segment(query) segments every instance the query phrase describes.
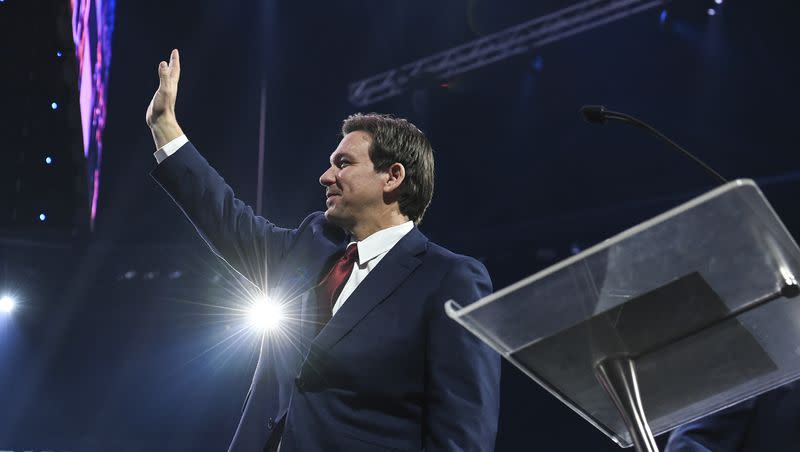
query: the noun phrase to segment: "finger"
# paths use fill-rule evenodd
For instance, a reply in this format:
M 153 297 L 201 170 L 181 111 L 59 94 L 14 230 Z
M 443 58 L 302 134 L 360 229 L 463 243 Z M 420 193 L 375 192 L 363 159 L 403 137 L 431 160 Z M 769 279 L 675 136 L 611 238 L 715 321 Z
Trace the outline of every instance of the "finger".
M 172 73 L 176 81 L 180 76 L 180 58 L 178 49 L 173 49 L 170 56 L 170 63 L 169 65 Z
M 159 81 L 162 85 L 166 82 L 168 74 L 169 71 L 167 62 L 163 61 L 162 60 L 159 64 L 158 69 Z

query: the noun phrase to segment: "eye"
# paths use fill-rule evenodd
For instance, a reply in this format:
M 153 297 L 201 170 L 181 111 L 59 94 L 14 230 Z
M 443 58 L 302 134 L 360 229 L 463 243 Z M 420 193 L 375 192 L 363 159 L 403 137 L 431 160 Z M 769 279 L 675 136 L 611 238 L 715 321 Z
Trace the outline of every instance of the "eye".
M 340 161 L 339 159 L 338 166 L 340 168 L 342 168 L 350 164 L 350 162 L 349 161 L 345 159 L 341 159 Z

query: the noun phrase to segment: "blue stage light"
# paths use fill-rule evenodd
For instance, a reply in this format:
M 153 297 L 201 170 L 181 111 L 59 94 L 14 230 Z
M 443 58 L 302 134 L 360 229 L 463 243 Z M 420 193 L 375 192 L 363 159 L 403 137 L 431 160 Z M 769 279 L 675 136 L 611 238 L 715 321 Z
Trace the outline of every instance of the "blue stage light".
M 9 313 L 13 311 L 16 305 L 15 300 L 9 296 L 3 296 L 0 300 L 0 312 Z
M 666 9 L 663 9 L 660 14 L 659 19 L 660 23 L 663 24 L 665 23 L 668 17 L 668 13 Z
M 57 51 L 56 54 L 56 56 L 59 58 L 63 56 L 61 55 L 63 55 L 61 51 Z
M 248 312 L 248 319 L 251 326 L 259 330 L 266 331 L 274 330 L 280 326 L 283 320 L 285 315 L 283 311 L 283 307 L 278 303 L 273 301 L 267 297 L 263 297 L 254 301 L 251 306 Z
M 53 159 L 49 156 L 48 156 L 45 158 L 45 162 L 47 165 L 51 165 L 53 163 Z
M 44 221 L 46 220 L 46 216 L 45 213 L 40 213 L 39 216 L 39 220 L 43 222 Z
M 543 57 L 541 56 L 536 56 L 532 64 L 533 69 L 537 72 L 541 72 L 543 69 L 544 62 L 543 61 Z
M 51 104 L 51 108 L 52 110 L 56 110 L 58 108 L 58 104 L 56 102 L 52 102 Z
M 710 16 L 714 16 L 716 14 L 716 10 L 712 8 L 709 8 L 707 11 L 708 15 Z
M 723 2 L 723 0 L 715 0 L 715 2 L 717 5 L 721 5 Z

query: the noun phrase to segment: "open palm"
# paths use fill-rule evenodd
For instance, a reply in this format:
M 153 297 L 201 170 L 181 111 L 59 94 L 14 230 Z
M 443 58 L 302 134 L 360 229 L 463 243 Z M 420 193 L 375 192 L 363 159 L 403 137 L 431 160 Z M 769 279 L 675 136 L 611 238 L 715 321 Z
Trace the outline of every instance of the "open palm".
M 175 109 L 180 73 L 180 62 L 178 49 L 173 49 L 170 55 L 169 62 L 161 61 L 158 67 L 159 82 L 159 86 L 152 99 L 146 111 L 146 122 L 151 128 L 159 122 L 165 119 L 175 120 Z

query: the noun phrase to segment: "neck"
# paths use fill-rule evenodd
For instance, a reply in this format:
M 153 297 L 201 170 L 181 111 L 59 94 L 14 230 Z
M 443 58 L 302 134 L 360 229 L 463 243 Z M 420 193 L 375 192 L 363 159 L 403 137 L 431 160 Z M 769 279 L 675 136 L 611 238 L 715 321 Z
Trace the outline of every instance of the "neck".
M 397 211 L 393 211 L 379 216 L 368 221 L 363 221 L 353 226 L 349 232 L 354 240 L 361 241 L 378 231 L 402 224 L 410 220 L 409 218 Z

